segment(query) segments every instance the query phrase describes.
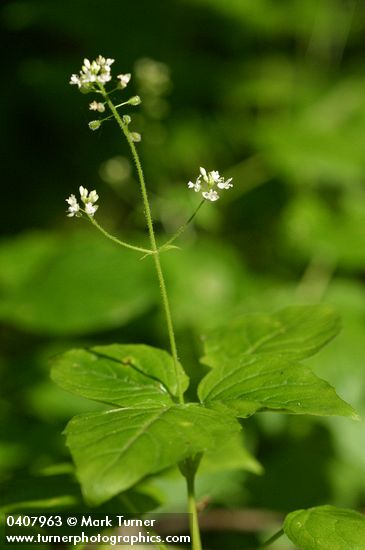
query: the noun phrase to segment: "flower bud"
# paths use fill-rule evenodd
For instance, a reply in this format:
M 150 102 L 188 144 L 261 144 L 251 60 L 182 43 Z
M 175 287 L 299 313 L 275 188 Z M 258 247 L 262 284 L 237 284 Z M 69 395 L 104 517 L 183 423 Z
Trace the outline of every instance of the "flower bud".
M 142 138 L 141 139 L 141 134 L 140 134 L 136 132 L 132 132 L 131 131 L 130 136 L 133 142 L 140 142 Z
M 136 106 L 140 104 L 141 102 L 141 98 L 138 96 L 133 96 L 133 97 L 129 99 L 127 103 L 131 105 Z
M 101 124 L 101 121 L 97 120 L 92 120 L 94 121 L 90 121 L 88 125 L 90 129 L 94 131 L 100 128 Z
M 128 115 L 124 115 L 122 118 L 124 124 L 129 125 L 131 121 L 131 117 Z

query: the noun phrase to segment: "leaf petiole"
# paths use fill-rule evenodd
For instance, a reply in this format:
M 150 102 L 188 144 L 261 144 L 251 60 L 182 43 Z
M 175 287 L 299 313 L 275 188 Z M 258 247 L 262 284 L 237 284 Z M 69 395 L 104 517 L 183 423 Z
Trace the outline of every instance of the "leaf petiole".
M 257 550 L 263 550 L 263 549 L 268 547 L 269 546 L 282 536 L 283 536 L 285 530 L 281 529 L 280 530 L 270 537 L 270 538 L 257 548 Z

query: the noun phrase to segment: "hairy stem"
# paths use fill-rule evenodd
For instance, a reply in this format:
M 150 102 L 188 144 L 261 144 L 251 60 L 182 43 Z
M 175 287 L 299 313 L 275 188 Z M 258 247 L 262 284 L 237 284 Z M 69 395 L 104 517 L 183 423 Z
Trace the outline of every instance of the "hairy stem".
M 173 324 L 169 301 L 164 277 L 154 231 L 152 218 L 144 176 L 142 167 L 136 147 L 131 137 L 127 126 L 123 121 L 116 108 L 103 87 L 101 88 L 105 99 L 115 119 L 123 133 L 128 143 L 135 163 L 139 179 L 143 202 L 145 216 L 147 224 L 156 273 L 158 278 L 169 338 L 172 357 L 173 357 L 178 393 L 179 402 L 183 404 L 184 400 L 180 382 L 178 356 Z
M 153 251 L 151 250 L 136 246 L 130 244 L 120 240 L 107 232 L 95 219 L 94 217 L 90 216 L 88 216 L 89 221 L 105 236 L 109 239 L 118 244 L 126 248 L 137 251 L 142 252 L 148 255 L 153 253 Z

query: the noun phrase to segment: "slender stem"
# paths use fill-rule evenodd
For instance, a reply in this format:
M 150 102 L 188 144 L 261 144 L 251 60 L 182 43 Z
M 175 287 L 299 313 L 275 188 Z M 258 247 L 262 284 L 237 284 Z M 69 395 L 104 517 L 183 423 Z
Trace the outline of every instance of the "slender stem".
M 259 547 L 258 548 L 257 550 L 261 550 L 268 547 L 269 546 L 278 539 L 284 534 L 284 530 L 282 529 L 281 529 L 271 537 Z
M 140 183 L 144 209 L 155 266 L 160 288 L 167 326 L 170 344 L 171 352 L 173 358 L 176 380 L 178 391 L 178 398 L 180 403 L 184 402 L 183 394 L 180 381 L 178 356 L 172 318 L 167 291 L 159 255 L 159 251 L 157 245 L 154 231 L 152 218 L 144 176 L 142 167 L 137 150 L 128 130 L 128 127 L 123 122 L 116 108 L 103 87 L 101 88 L 105 99 L 119 126 L 127 140 L 135 163 Z
M 188 458 L 179 464 L 179 468 L 183 476 L 185 477 L 187 485 L 189 521 L 189 525 L 191 537 L 191 546 L 192 550 L 202 550 L 197 508 L 195 496 L 195 477 L 201 460 L 203 456 L 203 452 L 192 457 Z
M 192 540 L 192 550 L 202 550 L 202 547 L 200 533 L 195 495 L 195 474 L 186 477 L 187 484 L 188 500 L 189 523 Z
M 170 245 L 185 231 L 187 227 L 195 217 L 198 212 L 202 206 L 206 201 L 203 199 L 199 204 L 193 213 L 189 218 L 177 231 L 167 242 L 162 245 L 159 249 L 161 251 L 166 247 Z
M 140 515 L 140 513 L 136 506 L 133 503 L 130 498 L 123 493 L 120 496 L 121 501 L 124 501 L 134 515 L 135 514 Z M 162 542 L 158 543 L 157 542 L 152 545 L 159 550 L 168 550 L 167 546 L 163 543 Z M 154 534 L 158 534 L 154 530 L 150 528 L 151 529 L 148 530 Z
M 132 245 L 120 240 L 107 232 L 95 219 L 94 217 L 88 216 L 89 221 L 105 236 L 109 239 L 118 244 L 126 248 L 140 252 L 142 252 L 148 255 L 153 253 L 153 251 L 151 250 L 136 246 Z

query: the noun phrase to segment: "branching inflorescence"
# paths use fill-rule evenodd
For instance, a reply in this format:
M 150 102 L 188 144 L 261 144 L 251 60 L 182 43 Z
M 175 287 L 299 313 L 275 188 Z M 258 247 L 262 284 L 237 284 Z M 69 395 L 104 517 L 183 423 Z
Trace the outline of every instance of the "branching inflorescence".
M 141 100 L 139 96 L 134 96 L 124 102 L 114 105 L 109 98 L 112 93 L 123 90 L 127 87 L 131 79 L 131 73 L 117 74 L 117 85 L 108 93 L 104 85 L 112 81 L 111 67 L 115 60 L 99 55 L 94 61 L 85 58 L 79 74 L 72 74 L 69 84 L 76 85 L 82 93 L 95 93 L 103 96 L 104 101 L 93 100 L 89 105 L 89 110 L 98 113 L 104 113 L 108 106 L 112 114 L 102 119 L 89 121 L 89 129 L 94 130 L 99 129 L 104 121 L 116 118 L 113 109 L 117 110 L 127 105 L 136 106 L 140 104 Z M 200 173 L 195 182 L 189 181 L 187 185 L 196 192 L 201 194 L 204 201 L 216 202 L 220 196 L 217 190 L 226 190 L 232 187 L 232 177 L 226 180 L 216 170 L 208 171 L 200 166 Z M 80 194 L 84 207 L 82 208 L 73 194 L 65 201 L 69 204 L 67 212 L 68 217 L 81 217 L 84 212 L 89 218 L 93 217 L 98 207 L 95 203 L 99 199 L 95 191 L 88 192 L 84 187 L 80 187 Z M 126 114 L 120 118 L 120 124 L 127 139 L 133 142 L 141 142 L 141 135 L 137 132 L 129 131 L 129 125 L 131 121 L 130 115 Z M 179 235 L 183 232 L 179 229 Z

